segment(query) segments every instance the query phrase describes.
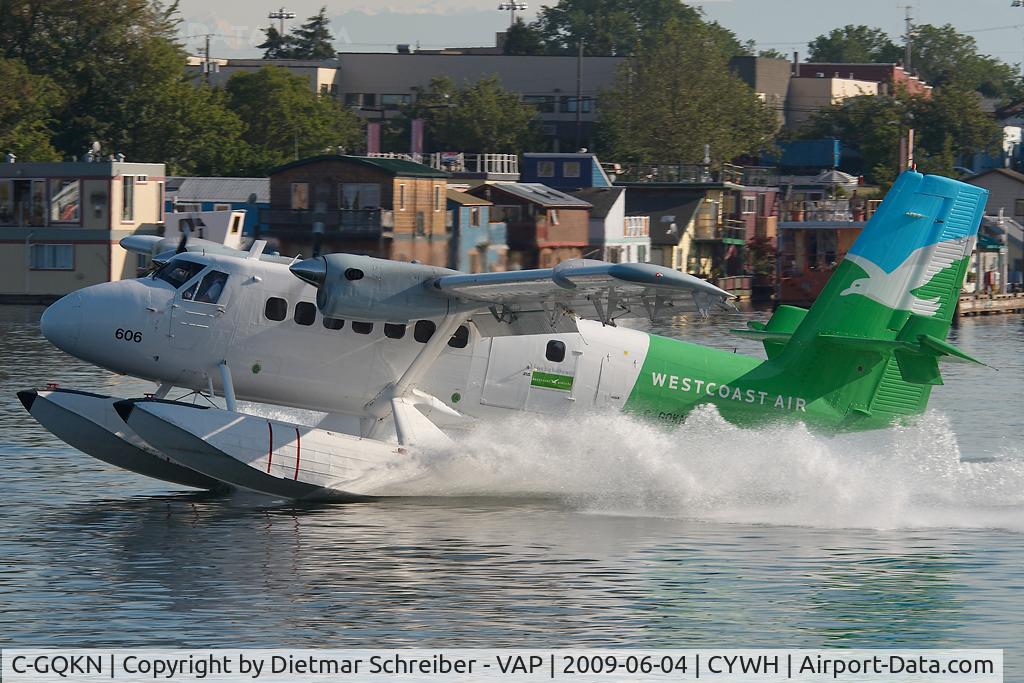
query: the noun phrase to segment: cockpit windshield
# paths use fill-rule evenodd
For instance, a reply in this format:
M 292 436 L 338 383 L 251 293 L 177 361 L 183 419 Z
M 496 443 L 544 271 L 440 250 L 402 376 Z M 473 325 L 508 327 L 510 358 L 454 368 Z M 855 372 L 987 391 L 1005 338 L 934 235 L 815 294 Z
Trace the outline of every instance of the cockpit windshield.
M 180 287 L 198 273 L 205 268 L 205 264 L 193 262 L 182 258 L 176 258 L 169 261 L 158 269 L 153 275 L 154 279 L 159 279 L 169 283 L 176 289 Z

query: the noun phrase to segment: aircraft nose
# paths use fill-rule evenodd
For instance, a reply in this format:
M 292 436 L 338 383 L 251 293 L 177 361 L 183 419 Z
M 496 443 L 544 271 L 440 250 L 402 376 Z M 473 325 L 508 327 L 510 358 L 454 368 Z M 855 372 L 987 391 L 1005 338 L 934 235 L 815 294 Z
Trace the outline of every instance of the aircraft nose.
M 44 312 L 41 318 L 41 329 L 45 338 L 65 352 L 72 353 L 78 341 L 82 323 L 82 296 L 80 292 L 74 292 L 63 297 L 48 307 Z

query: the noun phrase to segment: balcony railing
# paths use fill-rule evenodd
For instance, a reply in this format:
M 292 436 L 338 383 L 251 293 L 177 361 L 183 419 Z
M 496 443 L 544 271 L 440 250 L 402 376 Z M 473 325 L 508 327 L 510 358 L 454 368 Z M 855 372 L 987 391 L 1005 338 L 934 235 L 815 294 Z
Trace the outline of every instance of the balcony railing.
M 382 152 L 367 155 L 376 158 L 392 158 L 403 159 L 431 166 L 435 169 L 453 173 L 491 174 L 500 175 L 519 175 L 518 156 L 514 154 L 494 154 L 490 153 L 470 154 L 455 152 L 438 152 L 430 154 Z
M 743 168 L 730 164 L 723 164 L 719 167 L 713 167 L 700 164 L 662 163 L 641 164 L 633 163 L 624 164 L 607 164 L 603 166 L 608 173 L 614 176 L 614 182 L 655 183 L 707 184 L 729 183 L 740 184 L 743 180 Z
M 320 225 L 326 234 L 349 234 L 372 237 L 379 234 L 393 225 L 393 214 L 390 210 L 374 209 L 342 209 L 323 212 L 314 212 L 302 210 L 268 209 L 260 209 L 260 222 L 267 226 L 266 230 L 271 233 L 280 230 L 313 232 L 315 226 Z
M 716 220 L 712 217 L 699 215 L 694 220 L 694 239 L 701 240 L 715 240 L 730 239 L 745 242 L 746 236 L 746 225 L 743 221 L 735 219 L 728 219 Z
M 649 216 L 626 216 L 624 219 L 624 237 L 644 237 L 649 236 Z
M 830 200 L 802 201 L 791 201 L 783 203 L 781 220 L 793 222 L 863 222 L 869 219 L 881 204 L 881 200 L 869 200 L 859 204 L 852 204 L 850 199 L 832 199 Z

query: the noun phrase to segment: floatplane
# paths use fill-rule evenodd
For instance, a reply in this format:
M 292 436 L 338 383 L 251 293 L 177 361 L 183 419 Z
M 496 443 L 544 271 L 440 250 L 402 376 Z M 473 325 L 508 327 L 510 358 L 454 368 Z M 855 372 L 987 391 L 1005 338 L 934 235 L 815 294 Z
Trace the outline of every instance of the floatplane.
M 447 443 L 453 430 L 525 410 L 561 419 L 594 410 L 624 411 L 657 421 L 679 423 L 697 406 L 712 403 L 726 420 L 741 425 L 788 418 L 833 431 L 881 428 L 925 409 L 932 386 L 942 383 L 938 360 L 979 362 L 945 341 L 984 209 L 986 190 L 945 178 L 910 171 L 902 174 L 810 310 L 781 305 L 768 320 L 733 332 L 763 341 L 766 360 L 618 327 L 615 321 L 629 316 L 657 319 L 689 313 L 704 315 L 731 308 L 731 294 L 690 275 L 659 266 L 572 259 L 550 268 L 471 275 L 433 266 L 338 253 L 300 260 L 267 254 L 260 240 L 246 251 L 193 239 L 174 244 L 155 236 L 130 236 L 120 242 L 127 250 L 154 256 L 155 270 L 147 277 L 92 286 L 67 295 L 45 310 L 40 324 L 47 339 L 67 353 L 109 370 L 153 381 L 158 389 L 146 398 L 123 399 L 56 387 L 18 392 L 23 405 L 42 425 L 77 449 L 117 466 L 158 479 L 199 488 L 237 487 L 286 498 L 356 498 L 375 495 L 382 471 L 416 452 Z M 326 417 L 312 425 L 243 413 L 238 400 L 320 411 Z M 166 398 L 174 387 L 223 397 L 225 408 Z

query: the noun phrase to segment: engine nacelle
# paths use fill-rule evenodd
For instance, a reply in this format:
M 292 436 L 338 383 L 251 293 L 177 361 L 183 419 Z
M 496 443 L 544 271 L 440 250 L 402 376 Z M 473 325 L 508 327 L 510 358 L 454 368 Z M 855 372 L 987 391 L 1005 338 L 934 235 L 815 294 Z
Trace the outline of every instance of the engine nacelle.
M 456 303 L 451 299 L 432 293 L 427 284 L 438 277 L 457 273 L 449 269 L 421 264 L 394 261 L 353 254 L 336 253 L 302 261 L 293 265 L 290 270 L 298 277 L 318 287 L 316 302 L 319 310 L 326 317 L 383 322 L 406 323 L 413 320 L 443 317 Z

